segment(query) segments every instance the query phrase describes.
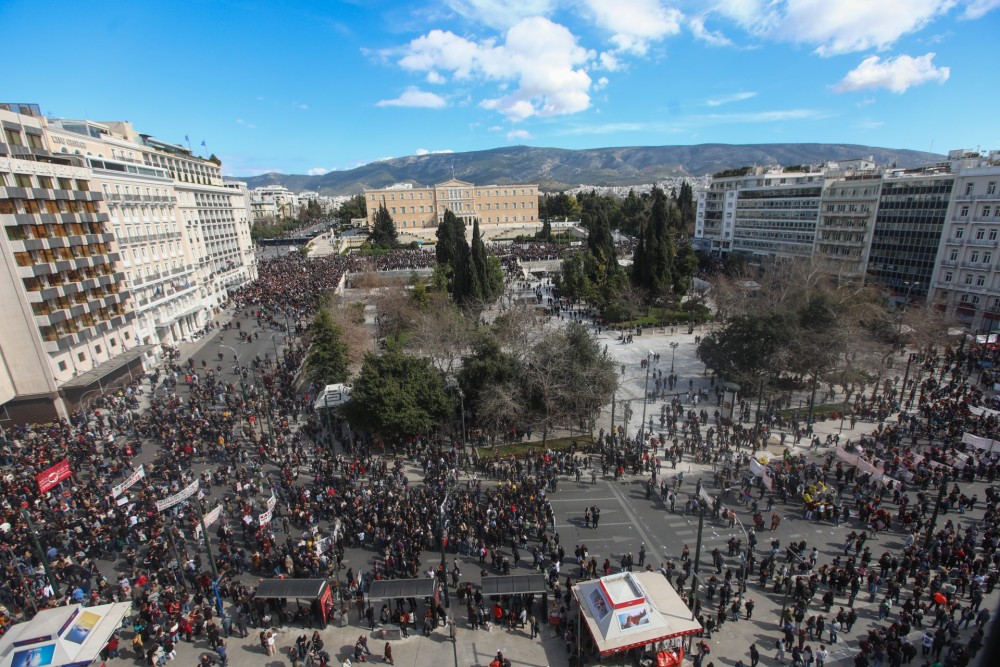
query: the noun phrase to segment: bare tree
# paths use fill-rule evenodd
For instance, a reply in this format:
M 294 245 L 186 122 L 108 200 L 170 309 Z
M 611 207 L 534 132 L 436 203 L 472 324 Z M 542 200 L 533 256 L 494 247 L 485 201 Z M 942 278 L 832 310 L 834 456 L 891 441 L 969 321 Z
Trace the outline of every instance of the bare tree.
M 406 347 L 417 354 L 429 358 L 437 369 L 449 376 L 453 375 L 457 363 L 468 350 L 474 325 L 449 299 L 447 294 L 435 293 L 430 295 L 428 306 L 420 310 L 410 326 L 410 333 L 406 341 Z

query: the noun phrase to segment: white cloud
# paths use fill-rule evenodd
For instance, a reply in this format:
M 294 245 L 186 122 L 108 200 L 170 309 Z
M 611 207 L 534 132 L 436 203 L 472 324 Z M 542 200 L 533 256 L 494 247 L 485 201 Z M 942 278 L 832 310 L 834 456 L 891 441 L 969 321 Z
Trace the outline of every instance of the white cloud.
M 875 103 L 876 99 L 873 97 L 869 97 L 861 100 L 854 105 L 859 108 L 863 108 L 871 105 Z
M 655 42 L 680 33 L 683 15 L 679 10 L 665 5 L 659 0 L 584 0 L 595 25 L 612 33 L 611 40 L 617 51 L 639 55 L 645 55 L 651 42 Z
M 692 16 L 687 18 L 687 25 L 694 37 L 712 46 L 730 46 L 733 44 L 731 40 L 720 32 L 710 30 L 705 27 L 705 16 Z
M 991 11 L 1000 7 L 1000 0 L 969 0 L 962 15 L 962 19 L 975 20 L 980 18 Z
M 903 55 L 883 60 L 878 56 L 871 56 L 863 60 L 860 65 L 846 75 L 834 88 L 838 92 L 885 88 L 899 95 L 913 86 L 931 82 L 944 83 L 950 76 L 950 67 L 936 67 L 932 61 L 936 54 L 930 52 L 915 58 L 908 55 Z
M 602 69 L 613 72 L 618 71 L 624 68 L 624 66 L 615 54 L 610 52 L 605 51 L 600 54 L 597 61 L 593 66 L 597 69 Z
M 452 10 L 466 18 L 496 28 L 506 29 L 514 25 L 522 19 L 533 16 L 545 16 L 551 14 L 554 10 L 557 3 L 553 0 L 518 0 L 514 3 L 507 0 L 447 0 L 447 4 Z
M 380 107 L 408 107 L 438 109 L 447 106 L 446 100 L 442 97 L 434 93 L 419 90 L 418 88 L 410 87 L 397 98 L 381 100 L 375 104 Z
M 308 110 L 309 107 L 308 104 L 302 103 L 294 103 L 294 104 L 298 109 L 303 110 Z
M 256 129 L 257 126 L 254 124 L 246 121 L 241 118 L 237 118 L 235 121 L 237 124 L 247 128 L 248 129 Z
M 498 125 L 495 125 L 488 128 L 488 131 L 493 132 L 499 132 L 503 130 L 504 129 L 503 127 Z
M 436 71 L 432 70 L 427 73 L 426 78 L 427 83 L 434 85 L 438 85 L 446 83 L 446 79 Z
M 608 77 L 600 77 L 593 87 L 594 90 L 597 91 L 604 89 L 609 83 Z
M 714 107 L 734 102 L 742 101 L 753 98 L 758 94 L 754 91 L 747 91 L 732 94 L 712 99 L 707 100 L 707 106 Z
M 569 114 L 584 110 L 590 106 L 589 89 L 592 81 L 583 66 L 594 58 L 594 53 L 578 45 L 575 37 L 568 29 L 545 18 L 537 16 L 523 19 L 509 29 L 502 44 L 493 39 L 473 41 L 448 31 L 434 30 L 413 40 L 405 48 L 398 64 L 406 70 L 419 72 L 440 71 L 451 73 L 456 80 L 496 82 L 498 86 L 516 84 L 514 89 L 498 97 L 483 100 L 480 104 L 483 108 L 495 110 L 516 121 L 530 117 Z
M 861 120 L 854 123 L 853 125 L 856 129 L 867 130 L 873 130 L 878 128 L 884 125 L 884 121 L 879 121 L 873 120 L 867 119 L 869 120 Z
M 519 140 L 528 140 L 534 137 L 527 131 L 522 129 L 515 129 L 517 130 L 512 130 L 507 133 L 507 138 L 508 142 Z
M 314 176 L 322 175 L 328 173 L 328 169 L 321 167 L 312 168 L 306 171 L 307 175 Z
M 734 0 L 716 0 L 716 10 L 758 37 L 798 43 L 816 45 L 816 54 L 828 56 L 872 49 L 884 50 L 892 46 L 900 37 L 917 31 L 952 8 L 958 0 L 909 0 L 903 5 L 894 2 L 874 0 Z M 973 0 L 987 2 L 998 0 Z
M 430 150 L 422 148 L 418 148 L 415 152 L 415 156 L 420 156 L 438 154 L 450 154 L 454 152 L 454 151 L 450 149 L 434 150 Z

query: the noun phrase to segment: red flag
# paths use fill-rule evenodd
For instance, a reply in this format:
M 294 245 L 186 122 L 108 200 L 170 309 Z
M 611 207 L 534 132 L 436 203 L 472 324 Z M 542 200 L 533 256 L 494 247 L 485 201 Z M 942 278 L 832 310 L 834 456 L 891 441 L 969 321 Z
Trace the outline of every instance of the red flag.
M 72 473 L 70 469 L 68 460 L 67 458 L 35 476 L 38 484 L 40 493 L 45 493 L 55 486 L 64 479 L 71 477 Z

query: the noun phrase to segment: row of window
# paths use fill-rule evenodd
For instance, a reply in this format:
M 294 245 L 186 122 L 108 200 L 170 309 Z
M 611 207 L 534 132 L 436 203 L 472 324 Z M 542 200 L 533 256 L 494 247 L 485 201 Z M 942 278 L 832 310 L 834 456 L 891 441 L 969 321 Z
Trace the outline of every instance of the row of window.
M 14 241 L 24 241 L 30 239 L 63 238 L 70 236 L 76 236 L 92 234 L 102 234 L 104 230 L 101 224 L 92 222 L 84 223 L 75 222 L 71 223 L 6 226 L 5 229 L 8 239 Z
M 74 214 L 83 213 L 96 214 L 98 210 L 94 202 L 90 201 L 62 200 L 12 199 L 0 199 L 0 214 Z
M 92 257 L 99 258 L 103 260 L 109 256 L 110 248 L 106 243 L 95 243 L 84 246 L 79 246 L 52 248 L 19 252 L 14 253 L 16 264 L 21 267 L 26 267 L 42 263 L 51 263 L 57 261 L 64 261 Z
M 1000 218 L 1000 205 L 994 206 L 988 204 L 982 206 L 977 215 L 984 218 L 995 217 Z M 959 217 L 965 218 L 969 216 L 970 212 L 970 205 L 962 205 L 959 210 Z
M 429 191 L 418 191 L 414 192 L 402 192 L 374 193 L 370 194 L 370 201 L 377 202 L 384 197 L 390 201 L 395 201 L 397 193 L 401 201 L 405 200 L 424 199 L 425 193 L 428 199 L 434 199 L 434 193 Z M 476 197 L 498 197 L 517 196 L 517 189 L 502 189 L 490 190 L 476 190 Z M 468 199 L 472 197 L 472 191 L 467 189 L 448 189 L 442 192 L 442 199 L 456 200 L 463 199 Z M 535 196 L 533 188 L 520 188 L 520 196 Z
M 52 190 L 57 189 L 70 191 L 74 190 L 81 191 L 90 191 L 89 181 L 82 179 L 74 179 L 66 177 L 57 177 L 19 173 L 5 173 L 0 173 L 0 185 L 7 187 L 35 188 Z
M 68 310 L 74 305 L 86 304 L 92 301 L 100 300 L 119 293 L 118 285 L 111 285 L 94 288 L 77 292 L 70 296 L 57 296 L 42 302 L 35 302 L 31 304 L 33 314 L 37 316 L 46 316 L 61 310 Z
M 38 327 L 43 340 L 53 342 L 67 335 L 78 333 L 95 326 L 99 322 L 104 322 L 124 314 L 124 310 L 120 303 L 116 303 L 111 306 L 102 308 L 94 313 L 86 313 L 75 318 L 66 319 L 54 325 Z M 86 360 L 82 352 L 78 355 L 81 361 Z
M 4 128 L 4 136 L 7 144 L 14 146 L 25 146 L 25 142 L 20 131 L 15 129 Z M 25 133 L 28 147 L 36 149 L 44 149 L 43 138 L 38 134 L 28 132 Z
M 996 181 L 991 181 L 986 184 L 986 189 L 985 194 L 990 195 L 997 194 L 997 185 Z M 964 194 L 967 195 L 971 195 L 976 194 L 975 189 L 975 183 L 973 182 L 966 183 Z

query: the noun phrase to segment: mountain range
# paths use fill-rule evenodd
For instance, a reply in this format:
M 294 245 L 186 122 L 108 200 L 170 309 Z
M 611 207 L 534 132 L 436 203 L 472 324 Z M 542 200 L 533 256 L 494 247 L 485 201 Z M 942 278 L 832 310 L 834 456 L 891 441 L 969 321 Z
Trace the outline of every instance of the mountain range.
M 876 164 L 911 167 L 944 159 L 941 155 L 919 151 L 849 144 L 798 143 L 770 144 L 713 144 L 601 148 L 575 150 L 543 147 L 515 146 L 459 153 L 438 153 L 381 160 L 348 170 L 333 171 L 320 175 L 290 175 L 275 173 L 233 178 L 247 182 L 250 188 L 280 184 L 292 191 L 312 190 L 327 195 L 351 195 L 360 193 L 364 188 L 381 188 L 395 183 L 408 182 L 417 185 L 431 185 L 455 178 L 477 184 L 537 183 L 543 191 L 554 192 L 581 185 L 624 186 L 653 183 L 668 178 L 694 177 L 750 165 L 800 165 L 873 156 Z

